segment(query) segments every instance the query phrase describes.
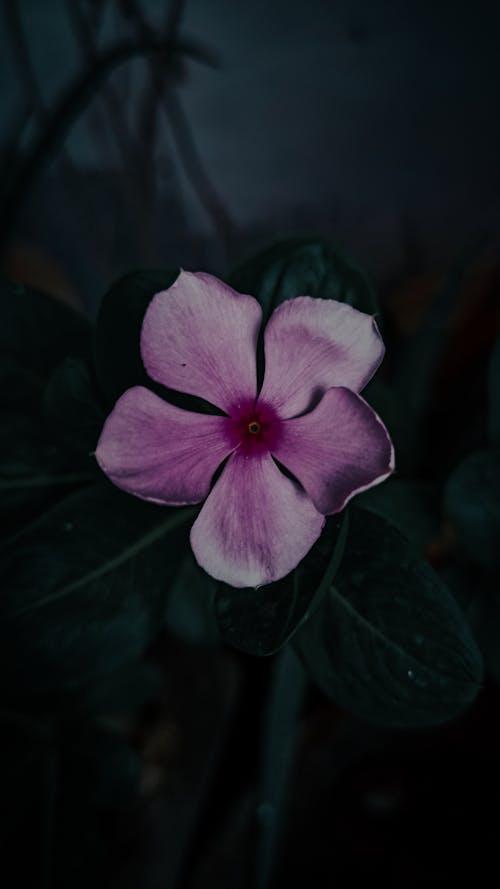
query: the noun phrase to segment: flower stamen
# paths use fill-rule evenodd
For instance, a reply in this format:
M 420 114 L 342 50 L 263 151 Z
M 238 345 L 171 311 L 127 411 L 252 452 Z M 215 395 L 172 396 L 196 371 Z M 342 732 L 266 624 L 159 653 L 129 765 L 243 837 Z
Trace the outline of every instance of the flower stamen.
M 248 430 L 251 434 L 255 435 L 259 434 L 261 428 L 260 423 L 256 421 L 253 421 L 248 424 Z

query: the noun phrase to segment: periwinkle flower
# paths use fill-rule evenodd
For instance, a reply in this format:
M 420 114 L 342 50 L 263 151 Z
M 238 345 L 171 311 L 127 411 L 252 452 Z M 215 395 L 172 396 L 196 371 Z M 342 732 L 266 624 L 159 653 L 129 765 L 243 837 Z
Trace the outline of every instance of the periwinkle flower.
M 262 389 L 257 391 L 256 350 L 262 315 L 260 304 L 251 296 L 239 294 L 210 274 L 182 272 L 170 288 L 155 295 L 146 311 L 141 334 L 141 354 L 148 376 L 167 387 L 205 399 L 223 410 L 227 416 L 194 413 L 170 404 L 142 385 L 127 390 L 119 399 L 105 423 L 95 454 L 99 464 L 115 485 L 136 496 L 161 504 L 180 505 L 204 503 L 191 529 L 190 540 L 196 560 L 210 575 L 235 587 L 258 586 L 283 578 L 302 560 L 321 533 L 327 515 L 339 512 L 354 495 L 384 480 L 394 469 L 393 447 L 384 424 L 359 394 L 380 365 L 385 350 L 374 318 L 340 302 L 303 296 L 282 303 L 273 313 L 264 331 L 265 374 Z M 226 459 L 225 466 L 212 487 L 213 475 Z

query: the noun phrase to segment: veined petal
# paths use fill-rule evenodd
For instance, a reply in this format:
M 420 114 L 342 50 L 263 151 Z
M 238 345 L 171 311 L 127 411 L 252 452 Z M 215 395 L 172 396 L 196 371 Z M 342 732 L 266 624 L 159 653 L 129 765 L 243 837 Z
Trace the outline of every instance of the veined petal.
M 222 461 L 232 449 L 227 437 L 226 428 L 227 419 L 220 416 L 204 415 L 185 411 L 166 402 L 144 387 L 135 387 L 126 391 L 120 398 L 105 423 L 96 450 L 96 459 L 102 469 L 116 486 L 143 499 L 171 505 L 198 503 L 208 495 L 213 474 Z
M 360 391 L 372 377 L 382 360 L 384 353 L 384 346 L 374 318 L 344 303 L 305 296 L 283 302 L 273 313 L 265 329 L 265 377 L 260 397 L 275 408 L 282 417 L 294 417 L 310 408 L 329 387 L 344 386 L 354 391 Z
M 201 397 L 226 411 L 243 398 L 253 398 L 256 394 L 256 346 L 262 315 L 260 305 L 253 297 L 240 294 L 210 274 L 182 272 L 170 288 L 155 295 L 146 311 L 141 332 L 141 352 L 146 370 L 153 379 L 170 388 Z
M 320 534 L 325 521 L 306 494 L 279 470 L 269 453 L 254 457 L 246 457 L 236 451 L 229 459 L 191 529 L 191 545 L 197 561 L 210 575 L 235 587 L 255 587 L 278 580 L 290 572 L 307 553 Z
M 280 442 L 273 449 L 274 456 L 297 477 L 319 511 L 325 515 L 339 512 L 354 495 L 382 481 L 394 471 L 394 451 L 388 432 L 380 419 L 370 406 L 358 395 L 345 388 L 332 388 L 327 391 L 319 403 L 310 413 L 282 422 Z

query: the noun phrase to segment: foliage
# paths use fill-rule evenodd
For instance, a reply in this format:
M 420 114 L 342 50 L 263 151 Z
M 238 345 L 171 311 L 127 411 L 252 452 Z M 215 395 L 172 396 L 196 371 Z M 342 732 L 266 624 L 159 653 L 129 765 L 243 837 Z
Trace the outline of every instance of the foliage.
M 129 387 L 140 383 L 189 410 L 212 410 L 204 401 L 172 392 L 149 381 L 141 361 L 139 339 L 143 316 L 153 295 L 176 280 L 177 269 L 133 272 L 112 285 L 103 299 L 95 326 L 50 296 L 4 281 L 0 290 L 0 392 L 3 420 L 0 438 L 1 540 L 0 675 L 1 719 L 24 774 L 46 775 L 55 765 L 64 771 L 65 794 L 84 794 L 90 809 L 129 798 L 136 790 L 140 765 L 126 738 L 102 725 L 103 715 L 139 709 L 158 689 L 162 678 L 144 657 L 163 630 L 197 645 L 227 645 L 248 655 L 270 656 L 282 649 L 279 664 L 298 653 L 303 671 L 300 682 L 311 682 L 343 709 L 371 723 L 408 728 L 433 725 L 455 718 L 471 704 L 483 684 L 482 652 L 490 675 L 499 676 L 496 640 L 500 632 L 497 577 L 500 510 L 498 414 L 498 344 L 493 353 L 489 376 L 489 440 L 458 463 L 449 476 L 425 477 L 420 457 L 429 445 L 428 410 L 438 346 L 435 324 L 430 324 L 425 387 L 405 403 L 404 380 L 413 380 L 416 356 L 426 351 L 425 325 L 392 374 L 384 371 L 365 393 L 387 422 L 403 453 L 400 475 L 358 497 L 347 511 L 328 518 L 323 534 L 299 566 L 281 581 L 256 589 L 233 589 L 206 576 L 193 559 L 187 536 L 197 509 L 160 507 L 118 492 L 103 476 L 92 457 L 102 424 L 114 401 Z M 306 294 L 343 301 L 380 316 L 372 285 L 362 272 L 327 243 L 305 238 L 276 245 L 239 268 L 227 279 L 236 289 L 256 295 L 267 315 L 283 300 Z M 281 813 L 286 770 L 275 767 L 284 725 L 295 721 L 302 696 L 291 692 L 282 665 L 272 693 L 283 695 L 283 726 L 269 709 L 264 721 L 270 739 L 259 792 Z M 442 533 L 444 521 L 453 531 L 447 572 L 431 568 L 426 557 Z M 260 867 L 267 882 L 278 829 L 262 830 Z M 464 598 L 455 580 L 462 567 L 475 572 L 477 587 Z M 411 448 L 405 453 L 404 427 L 411 432 Z M 447 320 L 440 314 L 439 338 Z

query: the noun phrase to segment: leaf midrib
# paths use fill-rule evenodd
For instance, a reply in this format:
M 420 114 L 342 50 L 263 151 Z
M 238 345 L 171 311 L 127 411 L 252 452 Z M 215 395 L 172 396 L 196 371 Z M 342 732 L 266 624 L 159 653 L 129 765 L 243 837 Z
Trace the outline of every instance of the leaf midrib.
M 457 678 L 447 673 L 441 672 L 438 673 L 435 669 L 419 660 L 415 655 L 407 652 L 397 643 L 385 635 L 380 629 L 370 622 L 340 593 L 336 587 L 332 585 L 330 592 L 354 618 L 367 628 L 369 632 L 384 643 L 386 647 L 396 652 L 399 656 L 410 660 L 421 669 L 432 676 L 438 679 L 444 676 L 453 682 L 457 683 Z M 461 684 L 474 688 L 478 688 L 478 683 L 465 680 L 460 680 Z
M 167 533 L 175 528 L 180 526 L 192 518 L 196 512 L 196 508 L 183 508 L 176 514 L 171 516 L 133 544 L 127 547 L 118 555 L 108 560 L 82 577 L 70 583 L 42 598 L 30 603 L 3 617 L 9 619 L 17 617 L 44 607 L 62 599 L 84 586 L 91 583 L 122 565 Z

